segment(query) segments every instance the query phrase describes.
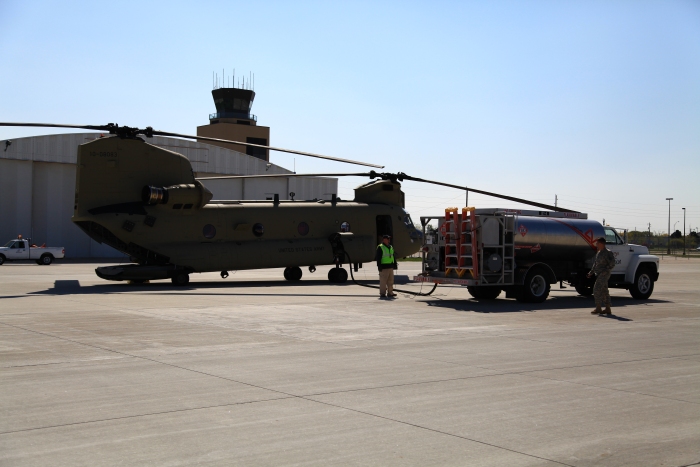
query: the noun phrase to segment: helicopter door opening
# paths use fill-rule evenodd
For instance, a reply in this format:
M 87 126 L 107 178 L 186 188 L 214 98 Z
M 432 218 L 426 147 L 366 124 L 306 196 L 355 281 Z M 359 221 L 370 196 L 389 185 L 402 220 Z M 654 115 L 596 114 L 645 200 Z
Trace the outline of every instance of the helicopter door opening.
M 380 215 L 376 217 L 377 235 L 377 244 L 381 243 L 383 235 L 389 235 L 393 237 L 392 221 L 391 216 L 387 215 Z

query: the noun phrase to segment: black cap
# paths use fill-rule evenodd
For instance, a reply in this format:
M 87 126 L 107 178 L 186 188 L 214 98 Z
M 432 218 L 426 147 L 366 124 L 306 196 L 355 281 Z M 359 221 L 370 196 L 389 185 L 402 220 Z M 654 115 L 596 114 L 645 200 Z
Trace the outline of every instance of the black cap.
M 391 239 L 391 236 L 387 234 L 383 235 L 382 239 Z

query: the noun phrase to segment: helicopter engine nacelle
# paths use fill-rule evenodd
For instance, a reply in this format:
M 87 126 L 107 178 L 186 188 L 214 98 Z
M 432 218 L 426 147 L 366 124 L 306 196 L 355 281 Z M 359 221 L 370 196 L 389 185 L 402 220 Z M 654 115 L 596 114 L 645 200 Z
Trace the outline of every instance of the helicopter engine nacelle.
M 142 190 L 142 200 L 145 205 L 156 205 L 160 204 L 169 205 L 179 205 L 200 208 L 207 204 L 212 199 L 213 194 L 198 181 L 194 184 L 183 184 L 164 187 L 144 186 Z

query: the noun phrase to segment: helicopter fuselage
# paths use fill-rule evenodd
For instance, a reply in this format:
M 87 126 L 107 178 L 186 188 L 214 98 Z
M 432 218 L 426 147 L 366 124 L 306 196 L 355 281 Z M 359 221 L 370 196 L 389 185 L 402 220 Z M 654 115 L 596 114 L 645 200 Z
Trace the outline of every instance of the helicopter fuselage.
M 73 221 L 92 238 L 126 253 L 142 266 L 161 271 L 165 267 L 187 272 L 225 271 L 264 268 L 293 267 L 372 262 L 382 235 L 390 234 L 397 257 L 407 256 L 418 251 L 422 243 L 422 235 L 403 208 L 404 195 L 398 182 L 377 180 L 358 187 L 354 201 L 328 200 L 297 201 L 285 200 L 243 201 L 211 201 L 212 194 L 194 176 L 189 161 L 182 155 L 150 145 L 140 140 L 112 137 L 100 139 L 81 145 L 78 152 L 78 170 Z M 337 233 L 342 243 L 342 258 L 332 240 Z

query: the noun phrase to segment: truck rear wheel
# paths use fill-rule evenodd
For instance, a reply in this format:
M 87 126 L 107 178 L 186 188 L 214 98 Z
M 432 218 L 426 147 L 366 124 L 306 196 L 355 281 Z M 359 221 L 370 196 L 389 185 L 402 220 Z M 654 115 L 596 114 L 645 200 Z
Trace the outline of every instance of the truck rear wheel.
M 529 271 L 525 279 L 524 284 L 518 296 L 517 300 L 522 302 L 537 303 L 544 302 L 548 297 L 550 290 L 550 285 L 546 274 L 540 267 Z
M 51 264 L 53 260 L 53 256 L 49 254 L 45 254 L 41 256 L 40 260 L 40 264 L 43 265 L 49 265 Z
M 635 275 L 635 279 L 629 290 L 632 297 L 636 299 L 640 299 L 644 300 L 650 297 L 654 288 L 654 281 L 653 281 L 651 268 L 647 267 L 639 267 Z
M 4 263 L 6 259 L 4 255 L 0 254 L 0 265 L 4 264 Z
M 468 286 L 467 289 L 471 296 L 477 299 L 483 299 L 490 300 L 495 299 L 501 294 L 501 289 L 497 287 L 485 286 Z

